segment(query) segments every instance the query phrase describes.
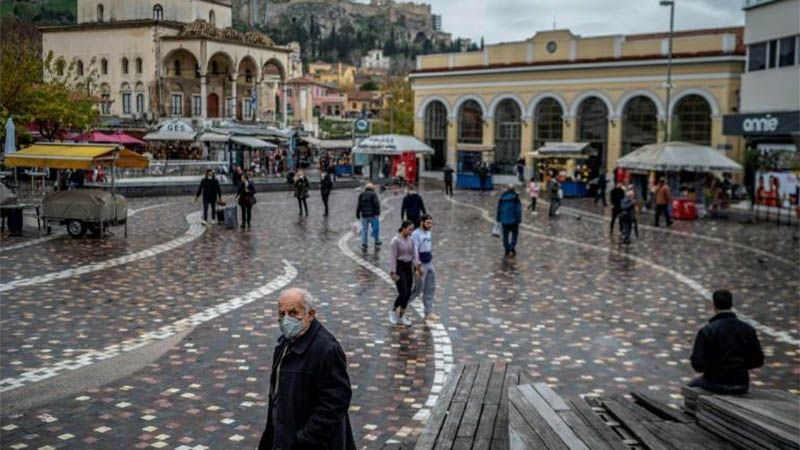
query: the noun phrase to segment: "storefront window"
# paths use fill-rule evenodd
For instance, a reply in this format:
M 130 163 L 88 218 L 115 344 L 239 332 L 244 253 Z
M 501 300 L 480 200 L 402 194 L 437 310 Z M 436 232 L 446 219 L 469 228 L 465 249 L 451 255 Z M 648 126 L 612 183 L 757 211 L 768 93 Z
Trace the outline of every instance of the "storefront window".
M 495 164 L 497 173 L 508 174 L 512 174 L 516 173 L 516 163 L 520 156 L 520 132 L 521 127 L 520 118 L 521 114 L 519 106 L 513 100 L 507 99 L 501 102 L 497 107 L 496 116 L 495 139 L 496 145 Z
M 473 100 L 467 100 L 461 107 L 459 113 L 459 126 L 458 141 L 464 143 L 473 143 L 480 144 L 483 140 L 483 121 L 482 110 L 479 104 Z
M 626 104 L 623 115 L 623 138 L 622 155 L 628 154 L 639 147 L 657 142 L 658 122 L 656 106 L 652 100 L 643 96 L 639 96 L 632 99 Z
M 791 36 L 780 40 L 779 59 L 779 67 L 793 66 L 795 64 L 796 44 L 796 36 Z
M 748 67 L 748 71 L 754 71 L 763 70 L 766 68 L 767 50 L 767 43 L 761 43 L 757 44 L 749 45 Z
M 684 97 L 680 100 L 676 106 L 672 121 L 672 127 L 673 131 L 671 139 L 684 141 L 694 143 L 700 145 L 711 145 L 711 109 L 707 101 L 701 96 L 692 94 Z
M 534 142 L 535 149 L 542 147 L 547 142 L 561 142 L 563 133 L 563 111 L 559 103 L 554 98 L 547 98 L 539 102 L 535 111 L 534 123 L 535 127 Z
M 597 154 L 589 158 L 587 162 L 589 169 L 589 177 L 592 178 L 598 176 L 605 163 L 605 155 L 607 148 L 608 118 L 608 109 L 605 103 L 599 98 L 595 97 L 591 97 L 581 102 L 578 112 L 578 142 L 588 142 Z
M 433 170 L 441 169 L 444 165 L 446 161 L 446 144 L 447 128 L 448 124 L 446 107 L 440 101 L 433 101 L 427 107 L 425 113 L 425 126 L 424 130 L 425 136 L 425 142 L 434 149 L 434 155 L 430 157 L 428 169 Z

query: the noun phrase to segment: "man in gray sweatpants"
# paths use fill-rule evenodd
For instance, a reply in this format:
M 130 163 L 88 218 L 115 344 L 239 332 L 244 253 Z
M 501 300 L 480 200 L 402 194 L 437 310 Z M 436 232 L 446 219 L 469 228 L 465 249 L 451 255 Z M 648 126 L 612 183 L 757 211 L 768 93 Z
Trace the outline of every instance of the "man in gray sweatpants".
M 432 260 L 432 244 L 431 231 L 433 224 L 432 217 L 428 214 L 423 214 L 420 218 L 420 227 L 415 230 L 411 236 L 415 251 L 418 253 L 420 264 L 417 271 L 421 272 L 422 288 L 422 298 L 424 309 L 425 319 L 429 321 L 434 321 L 440 318 L 432 312 L 433 303 L 436 287 L 436 275 Z

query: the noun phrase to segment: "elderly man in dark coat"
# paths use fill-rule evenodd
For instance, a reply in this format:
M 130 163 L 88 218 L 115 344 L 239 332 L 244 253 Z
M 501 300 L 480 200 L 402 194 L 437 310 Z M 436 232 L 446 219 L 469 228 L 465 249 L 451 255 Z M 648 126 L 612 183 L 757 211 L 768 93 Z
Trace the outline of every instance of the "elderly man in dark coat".
M 348 375 L 345 354 L 335 338 L 316 318 L 315 302 L 311 295 L 303 289 L 289 288 L 279 296 L 279 321 L 282 334 L 274 351 L 271 375 L 267 424 L 259 445 L 258 450 L 298 450 L 305 449 L 356 450 L 348 413 L 352 393 Z

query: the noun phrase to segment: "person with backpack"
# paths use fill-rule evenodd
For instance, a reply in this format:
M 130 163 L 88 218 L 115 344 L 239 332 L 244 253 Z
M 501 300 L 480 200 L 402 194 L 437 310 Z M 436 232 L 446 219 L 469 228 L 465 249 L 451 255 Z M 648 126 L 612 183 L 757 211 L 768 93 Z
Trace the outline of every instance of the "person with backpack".
M 368 247 L 368 232 L 370 225 L 372 228 L 372 234 L 376 250 L 381 247 L 380 234 L 380 223 L 381 207 L 379 198 L 372 183 L 368 183 L 365 187 L 364 191 L 359 195 L 357 203 L 356 218 L 361 220 L 361 238 L 362 250 L 366 251 Z

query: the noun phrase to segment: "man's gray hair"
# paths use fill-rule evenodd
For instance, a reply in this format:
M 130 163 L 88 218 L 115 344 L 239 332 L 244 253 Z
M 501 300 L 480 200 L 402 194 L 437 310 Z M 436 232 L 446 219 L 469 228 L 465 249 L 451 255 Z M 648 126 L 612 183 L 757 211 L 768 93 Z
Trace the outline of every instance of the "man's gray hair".
M 305 311 L 306 312 L 317 309 L 317 302 L 314 296 L 307 290 L 303 288 L 292 287 L 284 290 L 280 293 L 279 298 L 281 298 L 288 294 L 292 291 L 299 292 L 301 296 Z

